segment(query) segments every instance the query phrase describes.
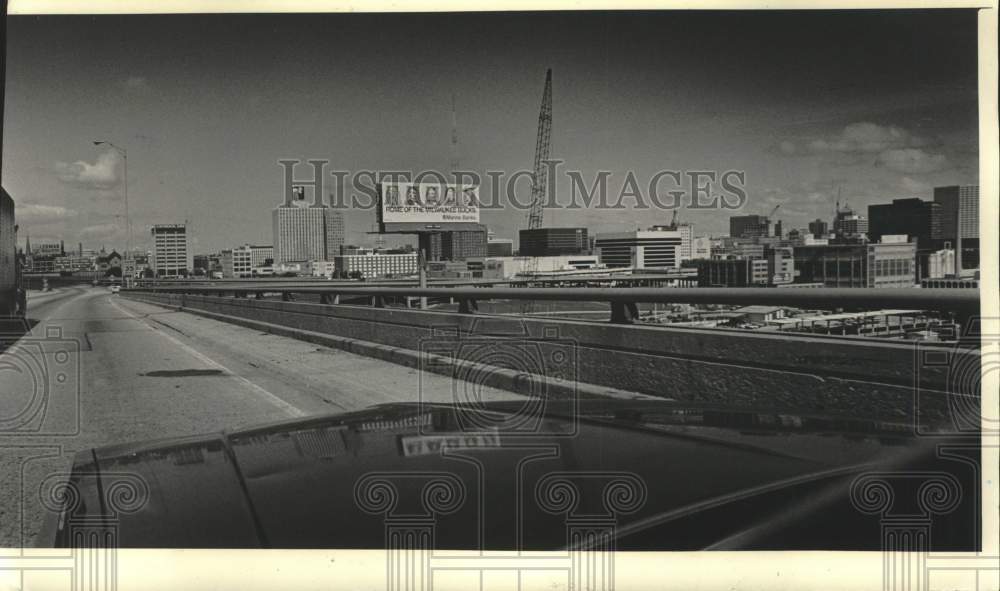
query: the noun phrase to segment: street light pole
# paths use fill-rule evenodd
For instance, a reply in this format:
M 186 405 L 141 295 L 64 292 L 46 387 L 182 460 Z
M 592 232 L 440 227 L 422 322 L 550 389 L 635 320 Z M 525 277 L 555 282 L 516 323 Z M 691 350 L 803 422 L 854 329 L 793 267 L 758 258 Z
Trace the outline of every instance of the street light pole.
M 122 155 L 123 161 L 123 191 L 126 226 L 126 251 L 124 255 L 125 267 L 133 273 L 135 270 L 130 268 L 129 262 L 131 258 L 131 226 L 128 205 L 128 165 L 127 150 L 108 141 L 93 141 L 93 145 L 106 145 L 116 150 Z M 124 272 L 123 275 L 126 289 L 129 285 L 128 277 L 124 277 Z

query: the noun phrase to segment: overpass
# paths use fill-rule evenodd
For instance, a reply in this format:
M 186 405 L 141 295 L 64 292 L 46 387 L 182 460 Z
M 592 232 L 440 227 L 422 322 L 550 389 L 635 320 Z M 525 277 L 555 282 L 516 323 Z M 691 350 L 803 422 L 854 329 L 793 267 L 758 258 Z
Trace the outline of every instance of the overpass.
M 124 297 L 452 376 L 468 382 L 548 397 L 601 396 L 602 389 L 728 407 L 762 407 L 788 412 L 836 414 L 871 420 L 911 420 L 929 428 L 953 428 L 959 423 L 979 420 L 962 414 L 979 406 L 978 386 L 955 382 L 957 373 L 980 368 L 980 350 L 972 338 L 943 343 L 633 324 L 638 303 L 762 304 L 822 310 L 917 309 L 952 314 L 959 326 L 972 327 L 979 308 L 978 292 L 962 290 L 894 289 L 812 289 L 808 290 L 677 288 L 527 288 L 468 285 L 417 287 L 270 281 L 146 286 L 121 292 Z M 531 300 L 607 302 L 610 322 L 477 314 L 478 303 L 489 300 Z M 460 302 L 459 312 L 392 307 L 387 302 L 408 298 L 451 298 Z M 266 298 L 269 293 L 281 294 L 280 300 Z

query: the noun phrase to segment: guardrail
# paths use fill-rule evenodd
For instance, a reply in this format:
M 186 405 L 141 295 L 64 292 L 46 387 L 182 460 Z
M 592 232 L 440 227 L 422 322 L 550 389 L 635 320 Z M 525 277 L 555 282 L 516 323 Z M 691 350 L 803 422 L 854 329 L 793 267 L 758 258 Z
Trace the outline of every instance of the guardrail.
M 534 277 L 525 277 L 474 279 L 455 279 L 429 278 L 428 283 L 434 286 L 483 286 L 514 285 L 525 286 L 551 284 L 598 284 L 611 283 L 624 284 L 637 283 L 642 284 L 669 281 L 691 281 L 694 277 L 690 274 L 667 274 L 657 273 L 621 275 L 611 273 L 601 276 L 582 274 L 549 275 Z M 372 287 L 417 286 L 420 280 L 412 277 L 370 280 L 332 279 L 324 278 L 255 277 L 255 278 L 238 278 L 212 279 L 204 278 L 171 280 L 167 279 L 136 279 L 136 285 L 155 288 L 169 286 L 201 285 L 206 286 L 232 285 L 237 286 L 253 283 L 265 283 L 269 285 L 286 285 L 290 287 L 312 286 L 347 285 Z
M 321 304 L 338 305 L 342 297 L 370 297 L 372 307 L 384 307 L 387 298 L 450 298 L 458 301 L 460 314 L 475 314 L 478 309 L 478 302 L 492 300 L 607 302 L 610 306 L 611 323 L 633 323 L 638 317 L 638 303 L 688 304 L 768 305 L 809 309 L 857 311 L 896 308 L 932 311 L 953 314 L 959 326 L 966 326 L 969 319 L 979 314 L 979 290 L 919 289 L 816 288 L 799 290 L 756 288 L 525 288 L 471 287 L 361 287 L 338 285 L 318 285 L 314 282 L 288 283 L 249 282 L 240 284 L 147 286 L 128 290 L 136 292 L 231 295 L 238 298 L 252 295 L 260 300 L 267 293 L 280 293 L 283 301 L 293 301 L 296 294 L 317 294 Z

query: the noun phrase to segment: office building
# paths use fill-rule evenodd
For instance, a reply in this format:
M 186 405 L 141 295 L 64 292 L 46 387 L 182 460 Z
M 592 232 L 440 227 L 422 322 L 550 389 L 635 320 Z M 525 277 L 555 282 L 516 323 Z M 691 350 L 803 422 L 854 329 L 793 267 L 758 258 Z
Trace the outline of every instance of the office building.
M 378 253 L 337 255 L 334 260 L 337 273 L 347 277 L 358 274 L 367 279 L 383 277 L 414 275 L 418 270 L 418 256 L 416 252 L 408 253 Z
M 951 242 L 956 251 L 956 269 L 978 268 L 979 264 L 979 186 L 969 185 L 965 186 L 957 186 L 935 187 L 934 192 L 934 201 L 941 204 L 941 231 L 942 239 Z
M 287 206 L 283 205 L 273 210 L 272 219 L 274 243 L 274 258 L 276 264 L 292 261 L 311 260 L 324 260 L 327 255 L 326 242 L 326 207 L 313 207 Z
M 544 228 L 520 230 L 519 235 L 519 256 L 552 256 L 584 254 L 588 252 L 589 242 L 586 228 L 572 227 L 565 227 L 561 228 Z
M 274 248 L 270 245 L 246 245 L 250 252 L 251 266 L 254 268 L 264 266 L 267 261 L 273 262 L 274 256 Z M 332 261 L 332 256 L 328 259 Z
M 272 211 L 273 253 L 272 257 L 276 265 L 285 262 L 311 260 L 330 260 L 339 253 L 340 246 L 344 243 L 345 234 L 343 217 L 340 212 L 332 209 L 321 202 L 321 197 L 317 195 L 312 204 L 306 204 L 304 197 L 304 189 L 297 187 L 294 192 L 294 198 L 287 201 Z
M 193 265 L 192 257 L 189 250 L 186 224 L 161 224 L 152 226 L 151 231 L 153 246 L 153 260 L 152 269 L 156 277 L 167 277 L 186 276 Z
M 343 215 L 340 211 L 327 207 L 324 211 L 324 221 L 326 238 L 325 245 L 325 255 L 322 260 L 329 261 L 333 261 L 333 258 L 339 254 L 340 248 L 345 242 L 345 224 Z M 265 258 L 273 258 L 273 248 L 271 255 Z M 263 258 L 260 263 L 263 264 Z
M 795 280 L 795 271 L 793 251 L 792 247 L 783 247 L 763 246 L 759 252 L 753 251 L 741 255 L 731 254 L 724 258 L 715 258 L 707 260 L 698 260 L 694 262 L 698 270 L 698 287 L 732 287 L 775 286 L 789 284 Z
M 680 251 L 683 238 L 681 232 L 662 230 L 639 230 L 629 232 L 597 234 L 595 246 L 600 264 L 612 268 L 633 268 L 637 269 L 652 268 L 679 268 L 681 263 Z
M 237 248 L 223 250 L 220 255 L 223 278 L 247 278 L 252 276 L 252 271 L 254 266 L 252 260 L 252 251 L 249 245 L 245 245 Z
M 487 243 L 487 256 L 492 257 L 506 257 L 513 256 L 514 250 L 513 239 L 493 239 L 489 239 Z
M 755 215 L 747 215 L 745 216 L 736 216 L 730 217 L 730 237 L 735 238 L 742 238 L 763 237 L 770 236 L 770 221 L 767 216 Z
M 833 233 L 836 239 L 842 243 L 847 243 L 858 242 L 867 240 L 867 235 L 869 228 L 869 222 L 867 218 L 857 213 L 847 204 L 841 207 L 838 201 L 836 208 L 835 218 L 833 222 Z
M 916 283 L 916 242 L 886 244 L 872 243 L 835 244 L 796 247 L 794 251 L 796 283 L 821 283 L 826 287 L 895 287 L 900 288 L 913 287 Z
M 904 235 L 909 237 L 909 241 L 916 241 L 918 251 L 937 249 L 942 238 L 941 227 L 941 204 L 916 198 L 895 199 L 889 204 L 877 204 L 868 206 L 868 239 L 872 242 L 880 242 L 883 235 Z
M 421 246 L 427 250 L 428 261 L 463 261 L 470 257 L 481 257 L 487 255 L 487 231 L 485 225 L 479 225 L 477 230 L 452 231 L 426 235 L 426 239 L 422 237 Z
M 809 233 L 816 238 L 822 238 L 828 236 L 829 230 L 827 222 L 817 218 L 817 219 L 809 223 L 808 226 Z

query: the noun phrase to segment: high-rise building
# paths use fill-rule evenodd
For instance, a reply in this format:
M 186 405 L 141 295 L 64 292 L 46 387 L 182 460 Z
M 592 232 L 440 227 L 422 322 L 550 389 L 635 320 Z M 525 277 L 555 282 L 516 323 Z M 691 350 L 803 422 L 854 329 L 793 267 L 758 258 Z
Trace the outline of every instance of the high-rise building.
M 273 255 L 265 258 L 273 258 L 275 265 L 293 261 L 328 261 L 338 254 L 345 238 L 344 221 L 341 213 L 324 204 L 320 195 L 316 195 L 312 204 L 305 202 L 303 187 L 296 187 L 293 192 L 293 198 L 272 210 Z
M 932 250 L 938 248 L 941 237 L 941 204 L 916 198 L 906 199 L 895 199 L 889 204 L 877 204 L 868 206 L 868 239 L 873 242 L 880 242 L 883 235 L 907 235 L 911 241 L 916 241 L 918 250 Z
M 770 221 L 767 216 L 757 215 L 748 215 L 744 216 L 734 216 L 730 217 L 730 237 L 737 238 L 765 237 L 770 235 Z
M 326 252 L 325 261 L 333 261 L 335 256 L 339 254 L 340 248 L 345 242 L 345 224 L 343 216 L 341 212 L 329 207 L 325 209 L 325 216 L 324 220 L 326 236 Z
M 951 242 L 956 251 L 956 269 L 977 268 L 979 265 L 979 186 L 968 185 L 966 186 L 957 186 L 935 187 L 934 192 L 934 201 L 941 204 L 941 232 L 943 240 Z
M 553 256 L 582 254 L 588 252 L 589 242 L 586 228 L 576 227 L 563 227 L 559 228 L 548 228 L 526 229 L 519 231 L 519 255 L 524 256 Z
M 155 276 L 160 277 L 180 276 L 187 275 L 193 266 L 192 258 L 189 250 L 186 224 L 160 224 L 152 226 L 151 231 L 153 243 L 153 263 L 152 268 Z
M 813 237 L 820 238 L 828 236 L 828 223 L 818 218 L 808 224 L 808 230 Z
M 979 239 L 979 186 L 970 185 L 968 186 L 958 186 L 936 187 L 934 191 L 934 202 L 941 204 L 941 229 L 942 237 L 946 240 L 955 240 L 959 229 L 963 239 Z

